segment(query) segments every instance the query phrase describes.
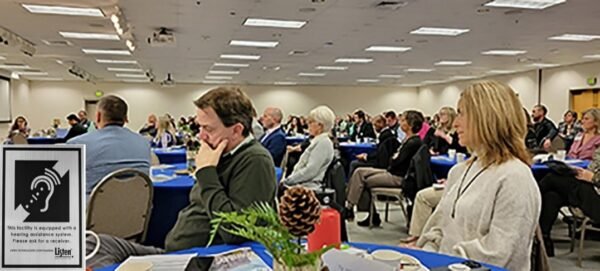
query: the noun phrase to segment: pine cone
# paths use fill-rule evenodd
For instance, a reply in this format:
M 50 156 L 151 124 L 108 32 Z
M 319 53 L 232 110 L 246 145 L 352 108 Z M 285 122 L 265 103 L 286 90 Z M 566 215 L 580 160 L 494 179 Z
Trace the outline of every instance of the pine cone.
M 319 201 L 313 191 L 300 186 L 295 186 L 286 190 L 279 204 L 279 216 L 282 223 L 288 230 L 293 235 L 298 237 L 307 235 L 313 232 L 315 228 L 315 224 L 320 220 L 321 209 Z

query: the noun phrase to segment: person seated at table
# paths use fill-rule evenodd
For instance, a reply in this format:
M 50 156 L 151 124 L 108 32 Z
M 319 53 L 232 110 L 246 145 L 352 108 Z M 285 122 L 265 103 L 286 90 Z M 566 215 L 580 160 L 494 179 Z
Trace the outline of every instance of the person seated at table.
M 391 110 L 385 113 L 385 118 L 388 126 L 390 130 L 394 133 L 397 138 L 399 142 L 402 142 L 406 136 L 402 130 L 399 125 L 398 116 L 395 111 Z
M 239 89 L 219 87 L 207 92 L 194 102 L 197 108 L 197 121 L 201 128 L 200 136 L 201 144 L 195 160 L 197 169 L 194 174 L 197 181 L 194 185 L 190 194 L 190 205 L 181 210 L 175 225 L 166 237 L 165 248 L 169 251 L 174 251 L 196 247 L 207 246 L 211 229 L 210 219 L 214 218 L 214 213 L 239 211 L 259 202 L 264 202 L 275 206 L 276 180 L 272 158 L 268 152 L 251 134 L 253 105 L 247 95 Z M 212 244 L 237 244 L 246 240 L 219 230 Z
M 308 126 L 309 135 L 313 137 L 308 147 L 302 154 L 293 169 L 292 173 L 280 182 L 283 187 L 299 185 L 309 188 L 320 188 L 327 169 L 334 157 L 334 145 L 329 136 L 335 120 L 335 114 L 328 106 L 318 106 L 309 113 L 307 122 Z
M 88 119 L 88 116 L 86 111 L 84 110 L 80 110 L 77 115 L 80 121 L 80 125 L 82 125 L 86 130 L 86 132 L 92 131 L 96 130 L 96 124 L 92 121 Z
M 259 140 L 262 145 L 268 150 L 271 155 L 276 166 L 280 166 L 286 151 L 286 136 L 284 131 L 281 126 L 281 122 L 283 118 L 283 114 L 281 109 L 273 107 L 269 107 L 264 110 L 263 114 L 260 119 L 260 121 L 266 130 L 265 134 Z
M 312 138 L 313 137 L 309 136 L 303 141 L 297 144 L 288 146 L 286 147 L 288 154 L 288 158 L 287 163 L 285 166 L 286 171 L 284 173 L 284 177 L 289 176 L 292 172 L 295 166 L 304 152 L 310 145 Z
M 523 141 L 526 131 L 526 124 L 519 98 L 509 86 L 495 81 L 482 81 L 469 86 L 461 93 L 458 103 L 458 115 L 454 125 L 459 136 L 459 143 L 472 151 L 473 156 L 468 160 L 455 165 L 450 171 L 443 196 L 415 245 L 426 250 L 466 258 L 499 266 L 512 271 L 530 271 L 532 246 L 541 204 L 540 193 L 530 167 L 530 156 Z
M 400 127 L 407 136 L 400 146 L 396 153 L 393 155 L 388 167 L 385 169 L 366 167 L 356 169 L 349 180 L 348 187 L 345 217 L 349 219 L 353 219 L 353 208 L 357 205 L 364 190 L 375 187 L 401 187 L 403 179 L 407 172 L 412 158 L 418 151 L 422 144 L 422 142 L 417 133 L 421 128 L 424 121 L 423 115 L 419 112 L 412 110 L 408 110 L 403 113 L 400 122 Z M 373 214 L 369 214 L 369 216 L 373 215 L 373 222 L 376 227 L 382 222 L 377 212 Z M 358 226 L 369 226 L 370 216 L 363 221 L 358 222 Z
M 550 150 L 552 140 L 554 139 L 558 132 L 558 131 L 554 123 L 546 117 L 548 110 L 544 105 L 539 104 L 534 107 L 532 111 L 532 115 L 534 123 L 534 128 L 536 132 L 536 136 L 538 147 L 545 150 Z
M 368 122 L 366 118 L 366 114 L 361 110 L 356 110 L 353 115 L 355 123 L 355 129 L 354 133 L 351 137 L 353 142 L 362 141 L 368 138 L 375 139 L 376 135 L 374 130 L 372 124 Z
M 174 130 L 170 121 L 167 117 L 160 117 L 159 119 L 157 132 L 155 137 L 152 139 L 151 146 L 155 148 L 167 148 L 177 144 L 177 140 L 175 135 L 172 130 Z
M 289 122 L 288 128 L 286 134 L 287 136 L 291 136 L 304 135 L 304 129 L 300 123 L 300 118 L 296 116 L 293 116 L 290 123 Z
M 558 130 L 558 136 L 564 141 L 566 150 L 569 151 L 572 144 L 575 138 L 582 130 L 581 123 L 578 119 L 578 113 L 572 110 L 568 110 L 563 116 L 563 121 L 559 123 Z
M 348 176 L 351 176 L 355 169 L 361 167 L 370 167 L 386 169 L 388 167 L 390 159 L 394 153 L 398 148 L 400 143 L 397 138 L 392 129 L 387 126 L 386 119 L 381 115 L 374 116 L 373 125 L 375 131 L 379 134 L 376 152 L 370 154 L 364 153 L 356 155 L 356 160 L 351 161 L 349 168 L 350 168 Z
M 155 114 L 151 114 L 147 117 L 147 121 L 144 125 L 139 131 L 139 135 L 140 134 L 144 136 L 149 136 L 152 138 L 156 137 L 158 126 L 157 121 L 158 123 L 157 118 Z
M 28 123 L 25 117 L 23 116 L 19 116 L 14 119 L 14 120 L 9 131 L 7 138 L 4 144 L 12 144 L 12 137 L 18 134 L 19 134 L 26 138 L 29 137 L 30 132 L 30 128 L 28 127 Z
M 574 139 L 573 143 L 567 156 L 574 159 L 591 160 L 595 151 L 600 145 L 600 109 L 596 108 L 592 108 L 585 111 L 582 118 L 581 125 L 583 131 L 578 134 Z
M 450 107 L 442 107 L 436 115 L 440 117 L 435 127 L 430 128 L 423 143 L 428 145 L 431 155 L 447 154 L 449 149 L 453 149 L 461 153 L 467 153 L 467 150 L 458 143 L 458 135 L 453 127 L 453 123 L 456 117 L 456 112 L 454 108 Z
M 536 135 L 534 125 L 532 121 L 531 117 L 528 111 L 525 107 L 523 107 L 523 111 L 526 119 L 527 125 L 526 124 L 527 130 L 527 131 L 525 139 L 525 145 L 529 152 L 534 153 L 538 151 L 538 147 Z
M 575 168 L 576 175 L 560 175 L 556 173 L 551 173 L 545 176 L 540 182 L 540 188 L 542 196 L 542 207 L 539 221 L 547 254 L 551 257 L 555 256 L 553 242 L 551 238 L 551 232 L 553 225 L 557 218 L 560 209 L 564 206 L 570 206 L 577 207 L 582 210 L 584 214 L 596 222 L 600 221 L 600 188 L 600 149 L 596 149 L 593 156 L 593 160 L 586 169 L 580 168 Z
M 90 195 L 93 189 L 101 179 L 116 170 L 126 168 L 132 168 L 140 171 L 149 174 L 150 162 L 150 145 L 149 141 L 140 135 L 123 126 L 128 122 L 128 106 L 124 100 L 114 95 L 109 95 L 100 99 L 97 105 L 96 120 L 99 129 L 71 139 L 67 141 L 67 144 L 81 144 L 86 145 L 86 195 Z
M 75 114 L 71 114 L 66 117 L 66 118 L 68 122 L 71 126 L 67 134 L 64 139 L 66 141 L 70 139 L 86 133 L 87 133 L 87 128 L 86 128 L 80 123 L 80 119 Z

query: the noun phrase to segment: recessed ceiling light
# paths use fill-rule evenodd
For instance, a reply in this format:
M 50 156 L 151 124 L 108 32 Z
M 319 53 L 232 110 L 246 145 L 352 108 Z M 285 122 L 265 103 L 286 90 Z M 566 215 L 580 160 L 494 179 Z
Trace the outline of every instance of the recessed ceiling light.
M 82 49 L 82 51 L 86 54 L 90 54 L 109 55 L 131 55 L 131 52 L 127 50 L 104 49 L 103 49 Z
M 138 62 L 134 60 L 121 60 L 103 59 L 97 59 L 95 60 L 99 63 L 106 64 L 138 64 Z
M 235 54 L 222 54 L 221 53 L 220 58 L 225 59 L 231 59 L 248 60 L 258 60 L 262 57 L 259 55 L 253 55 Z
M 124 79 L 120 81 L 123 81 L 121 82 L 132 83 L 146 83 L 150 81 L 147 79 Z
M 451 36 L 457 36 L 466 33 L 470 31 L 470 29 L 447 28 L 440 27 L 421 27 L 421 28 L 411 31 L 410 34 L 419 35 L 430 35 Z
M 583 58 L 594 59 L 600 59 L 600 54 L 594 54 L 592 55 L 587 55 L 583 56 Z
M 365 49 L 365 51 L 376 52 L 404 52 L 408 51 L 412 49 L 411 47 L 407 47 L 389 46 L 378 46 L 374 45 Z
M 231 80 L 234 79 L 230 76 L 205 76 L 205 79 L 214 80 Z
M 507 74 L 514 73 L 517 71 L 511 70 L 491 70 L 487 72 L 490 74 Z
M 513 56 L 527 53 L 527 51 L 523 50 L 506 50 L 498 49 L 496 50 L 490 50 L 482 52 L 483 55 L 488 55 L 507 56 Z
M 312 73 L 306 72 L 302 72 L 297 74 L 299 75 L 297 76 L 310 77 L 322 77 L 326 75 L 325 73 Z
M 339 58 L 335 60 L 335 63 L 361 63 L 361 64 L 373 62 L 373 59 L 371 58 Z
M 49 74 L 47 72 L 31 71 L 17 71 L 16 73 L 21 76 L 45 76 Z
M 422 81 L 421 84 L 438 84 L 448 82 L 444 80 L 424 80 L 426 81 Z
M 566 2 L 566 0 L 493 0 L 493 1 L 486 3 L 485 6 L 494 7 L 516 8 L 529 9 L 544 9 L 556 5 Z
M 434 69 L 417 68 L 410 68 L 405 70 L 406 72 L 415 73 L 426 73 L 434 71 Z
M 26 4 L 22 4 L 23 7 L 31 13 L 46 14 L 64 15 L 79 16 L 104 17 L 103 13 L 100 9 L 96 8 L 88 8 L 70 7 L 58 6 L 40 5 Z
M 541 68 L 550 68 L 559 66 L 558 64 L 544 63 L 534 63 L 529 65 L 530 66 Z
M 239 67 L 237 68 L 249 67 L 249 64 L 243 63 L 214 63 L 213 66 L 230 67 Z
M 281 81 L 277 82 L 274 82 L 275 85 L 297 85 L 297 82 Z
M 399 86 L 406 87 L 419 87 L 422 85 L 418 84 L 402 84 Z
M 382 78 L 391 78 L 395 79 L 404 77 L 404 75 L 396 74 L 380 74 L 379 77 Z
M 278 41 L 256 41 L 236 40 L 231 40 L 229 44 L 231 46 L 238 46 L 255 47 L 268 48 L 272 48 L 276 47 L 279 43 Z
M 324 70 L 339 71 L 347 70 L 349 68 L 346 66 L 318 66 L 314 69 L 320 70 Z
M 119 35 L 115 34 L 97 33 L 93 33 L 71 32 L 62 32 L 62 31 L 58 33 L 64 38 L 79 39 L 105 40 L 120 40 L 120 39 Z
M 108 67 L 107 69 L 108 71 L 119 72 L 143 72 L 143 70 L 138 68 L 124 68 Z
M 463 61 L 447 60 L 443 60 L 445 61 L 440 61 L 434 64 L 434 65 L 439 66 L 463 66 L 472 64 L 472 62 L 470 61 Z
M 360 83 L 376 83 L 380 81 L 379 79 L 357 79 L 356 81 Z
M 211 70 L 207 73 L 211 74 L 215 74 L 219 75 L 217 74 L 226 75 L 236 75 L 240 73 L 239 71 L 229 71 L 215 70 Z
M 298 29 L 304 26 L 307 22 L 305 21 L 283 20 L 271 19 L 247 18 L 243 25 L 246 26 L 267 27 L 282 28 L 289 28 Z
M 214 80 L 203 80 L 202 83 L 205 84 L 228 84 L 230 83 L 226 81 Z
M 24 69 L 30 69 L 30 66 L 23 64 L 0 64 L 0 68 L 3 69 L 11 70 Z
M 132 78 L 144 78 L 148 77 L 144 74 L 131 74 L 119 73 L 114 75 L 117 77 L 121 77 Z
M 468 80 L 474 79 L 478 78 L 475 76 L 464 76 L 458 75 L 456 76 L 452 76 L 451 79 L 456 80 Z
M 0 56 L 0 60 L 5 60 L 6 58 L 4 56 Z
M 55 77 L 28 77 L 29 80 L 38 81 L 64 81 L 64 79 L 63 78 Z
M 578 34 L 562 34 L 562 35 L 550 37 L 548 38 L 549 40 L 564 41 L 577 41 L 586 42 L 598 39 L 600 39 L 600 35 L 596 35 Z

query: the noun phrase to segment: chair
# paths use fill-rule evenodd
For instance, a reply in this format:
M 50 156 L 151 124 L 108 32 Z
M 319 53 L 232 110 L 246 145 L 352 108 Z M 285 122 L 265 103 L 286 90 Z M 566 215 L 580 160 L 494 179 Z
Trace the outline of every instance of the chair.
M 577 263 L 578 267 L 582 268 L 582 262 L 584 247 L 585 234 L 588 230 L 600 232 L 600 228 L 593 225 L 594 221 L 590 218 L 584 214 L 582 210 L 576 207 L 569 207 L 570 213 L 571 211 L 573 221 L 573 225 L 569 225 L 569 232 L 571 239 L 571 244 L 570 251 L 573 252 L 576 238 L 576 232 L 579 231 L 580 233 L 580 238 L 578 250 Z
M 281 164 L 279 166 L 282 170 L 282 178 L 285 177 L 285 174 L 287 170 L 287 166 L 289 154 L 289 151 L 286 150 L 283 157 Z
M 13 144 L 18 145 L 27 145 L 28 143 L 27 139 L 26 138 L 23 134 L 19 133 L 17 133 L 12 136 L 12 140 Z
M 547 150 L 551 153 L 555 153 L 559 150 L 564 150 L 566 149 L 566 145 L 564 140 L 561 137 L 557 136 L 551 141 L 551 146 L 549 150 Z
M 378 187 L 374 187 L 370 189 L 371 199 L 372 203 L 370 205 L 370 213 L 374 214 L 375 210 L 375 202 L 378 201 L 385 202 L 385 210 L 384 221 L 388 223 L 389 204 L 392 203 L 400 206 L 403 214 L 405 217 L 408 226 L 410 221 L 405 204 L 406 200 L 403 194 L 402 188 Z M 370 220 L 369 228 L 373 228 L 373 219 L 374 215 L 371 215 Z
M 142 243 L 145 239 L 148 225 L 152 208 L 153 192 L 153 187 L 150 178 L 145 174 L 137 170 L 131 169 L 120 169 L 109 174 L 100 181 L 100 182 L 93 190 L 90 197 L 87 216 L 87 229 L 95 232 L 108 234 L 128 240 Z
M 151 151 L 151 166 L 155 166 L 160 165 L 160 161 L 158 157 L 154 152 L 155 151 Z

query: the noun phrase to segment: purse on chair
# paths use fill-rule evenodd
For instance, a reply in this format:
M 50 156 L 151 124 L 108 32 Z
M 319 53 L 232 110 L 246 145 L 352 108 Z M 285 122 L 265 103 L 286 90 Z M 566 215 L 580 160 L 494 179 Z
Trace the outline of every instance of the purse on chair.
M 576 170 L 563 162 L 555 160 L 550 160 L 543 163 L 550 168 L 551 171 L 560 176 L 573 177 L 575 177 L 577 174 Z

